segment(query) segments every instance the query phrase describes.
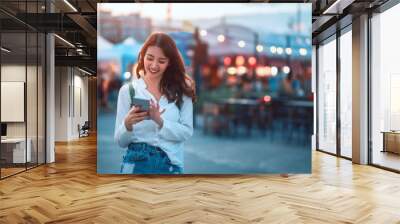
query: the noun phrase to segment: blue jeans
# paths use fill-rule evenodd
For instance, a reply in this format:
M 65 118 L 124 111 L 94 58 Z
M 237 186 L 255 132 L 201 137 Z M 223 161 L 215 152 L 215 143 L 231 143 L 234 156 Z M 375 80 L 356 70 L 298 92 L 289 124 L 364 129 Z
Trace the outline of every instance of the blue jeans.
M 181 174 L 182 170 L 179 166 L 172 164 L 168 156 L 163 150 L 158 147 L 152 146 L 146 143 L 131 143 L 128 147 L 127 153 L 123 156 L 123 161 L 121 167 L 121 173 L 130 174 Z

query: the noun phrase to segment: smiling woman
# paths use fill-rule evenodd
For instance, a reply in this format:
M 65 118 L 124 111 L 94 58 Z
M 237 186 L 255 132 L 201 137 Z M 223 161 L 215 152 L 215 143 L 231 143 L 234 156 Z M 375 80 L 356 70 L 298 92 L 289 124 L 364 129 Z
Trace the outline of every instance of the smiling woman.
M 163 33 L 153 33 L 145 42 L 139 54 L 139 61 L 136 71 L 138 78 L 120 88 L 118 99 L 117 114 L 115 126 L 115 141 L 123 148 L 128 147 L 121 168 L 121 173 L 131 173 L 178 174 L 183 172 L 183 143 L 193 135 L 193 102 L 195 98 L 194 87 L 190 78 L 186 76 L 182 58 L 172 38 Z M 145 111 L 143 105 L 135 104 L 140 99 L 149 101 L 149 109 Z

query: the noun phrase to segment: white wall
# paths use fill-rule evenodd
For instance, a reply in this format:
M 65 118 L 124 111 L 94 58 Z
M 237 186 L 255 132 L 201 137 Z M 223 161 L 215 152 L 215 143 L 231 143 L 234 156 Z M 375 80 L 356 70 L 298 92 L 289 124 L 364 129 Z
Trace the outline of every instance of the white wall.
M 25 82 L 26 69 L 25 65 L 12 64 L 6 65 L 3 64 L 1 67 L 1 81 L 12 81 Z M 25 122 L 12 122 L 7 124 L 7 133 L 8 137 L 25 137 Z M 1 108 L 1 110 L 7 110 L 7 108 Z M 28 70 L 32 69 L 31 68 L 30 69 L 28 65 Z
M 74 72 L 74 80 L 73 84 L 74 88 L 73 87 L 74 91 L 72 92 L 73 96 L 71 96 L 74 101 L 74 102 L 70 104 L 75 106 L 71 110 L 72 112 L 71 126 L 72 128 L 70 133 L 71 137 L 72 138 L 78 138 L 78 130 L 77 128 L 78 124 L 82 126 L 86 120 L 87 122 L 88 120 L 88 78 L 86 77 L 80 76 L 84 74 L 80 72 L 81 71 L 75 69 Z M 81 112 L 80 114 L 80 110 L 81 108 Z M 80 100 L 81 102 L 78 101 Z
M 26 72 L 25 69 L 26 69 L 25 65 L 2 65 L 1 68 L 1 77 L 2 81 L 20 81 L 25 82 L 25 76 Z M 28 68 L 29 70 L 29 65 Z
M 55 70 L 55 141 L 68 141 L 68 127 L 67 123 L 69 114 L 68 113 L 68 99 L 69 101 L 68 92 L 69 80 L 68 71 L 68 67 L 56 67 Z
M 78 124 L 83 125 L 88 119 L 88 78 L 82 75 L 85 75 L 75 68 L 69 67 L 56 67 L 56 89 L 55 100 L 56 132 L 55 141 L 70 141 L 78 138 Z M 80 104 L 81 106 L 82 113 L 80 113 L 79 106 Z
M 22 107 L 14 110 L 22 110 L 18 112 L 24 114 L 26 111 L 27 119 L 20 122 L 7 122 L 7 137 L 14 138 L 12 137 L 22 138 L 26 135 L 29 140 L 32 158 L 31 161 L 36 162 L 36 159 L 39 158 L 39 163 L 44 163 L 44 159 L 45 141 L 44 136 L 45 132 L 44 127 L 45 123 L 44 116 L 44 99 L 45 99 L 43 86 L 44 86 L 42 69 L 40 65 L 39 67 L 29 65 L 27 66 L 19 64 L 3 64 L 1 67 L 1 82 L 24 82 L 26 85 L 26 107 L 24 101 Z M 1 108 L 2 112 L 13 113 L 13 108 L 4 106 Z M 19 94 L 24 94 L 24 90 L 20 90 Z M 2 98 L 8 96 L 2 95 Z
M 26 82 L 25 78 L 27 70 L 28 74 L 36 73 L 36 67 L 30 66 L 25 67 L 25 65 L 10 64 L 6 65 L 1 65 L 1 81 L 11 81 Z M 27 106 L 31 108 L 26 108 L 28 113 L 27 114 L 27 119 L 29 123 L 28 126 L 28 138 L 32 130 L 37 130 L 36 129 L 36 121 L 37 117 L 35 112 L 34 114 L 32 108 L 36 111 L 36 88 L 27 88 Z M 7 122 L 7 137 L 25 137 L 25 130 L 26 122 Z M 30 85 L 36 86 L 36 81 L 28 80 Z M 1 110 L 6 110 L 9 108 L 1 108 Z M 35 136 L 37 132 L 35 131 Z M 34 102 L 34 104 L 31 103 Z

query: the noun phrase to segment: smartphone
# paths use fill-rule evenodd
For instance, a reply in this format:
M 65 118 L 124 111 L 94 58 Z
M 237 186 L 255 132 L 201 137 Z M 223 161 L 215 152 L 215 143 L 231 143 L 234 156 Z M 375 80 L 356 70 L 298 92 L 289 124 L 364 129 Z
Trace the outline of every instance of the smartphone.
M 137 98 L 133 98 L 131 103 L 133 107 L 134 106 L 140 107 L 140 110 L 143 111 L 148 111 L 149 109 L 150 104 L 150 100 L 148 100 Z

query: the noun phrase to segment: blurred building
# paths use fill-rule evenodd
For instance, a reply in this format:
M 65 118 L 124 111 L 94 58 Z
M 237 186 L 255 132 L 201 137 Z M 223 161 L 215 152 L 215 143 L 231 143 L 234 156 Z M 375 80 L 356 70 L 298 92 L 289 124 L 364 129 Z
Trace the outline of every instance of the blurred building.
M 151 32 L 152 28 L 152 23 L 151 19 L 147 18 L 142 18 L 139 13 L 133 13 L 125 15 L 115 16 L 109 11 L 99 11 L 99 26 L 100 34 L 106 39 L 114 43 L 120 42 L 130 37 L 142 43 Z

